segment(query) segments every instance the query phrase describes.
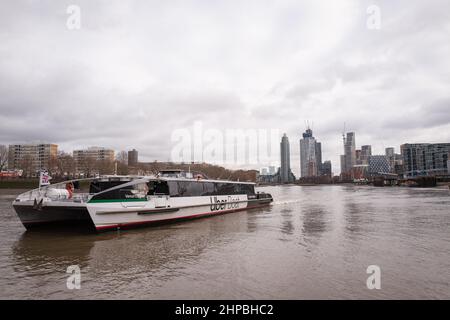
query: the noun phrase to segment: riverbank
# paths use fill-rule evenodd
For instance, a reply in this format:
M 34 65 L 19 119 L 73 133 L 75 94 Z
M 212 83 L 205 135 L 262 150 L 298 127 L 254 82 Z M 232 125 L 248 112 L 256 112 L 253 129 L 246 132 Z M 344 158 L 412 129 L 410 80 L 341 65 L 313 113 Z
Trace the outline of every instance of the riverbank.
M 13 179 L 3 180 L 4 179 L 0 180 L 0 189 L 34 189 L 39 187 L 39 181 L 36 179 Z

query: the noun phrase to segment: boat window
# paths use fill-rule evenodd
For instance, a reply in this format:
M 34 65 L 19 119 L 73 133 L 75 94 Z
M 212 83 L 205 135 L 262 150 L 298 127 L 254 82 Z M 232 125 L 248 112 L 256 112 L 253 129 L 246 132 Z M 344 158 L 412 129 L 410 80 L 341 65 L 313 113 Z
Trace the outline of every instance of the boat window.
M 120 185 L 124 183 L 123 181 L 92 181 L 90 184 L 89 193 L 92 194 L 96 193 L 115 187 Z
M 251 195 L 255 193 L 254 189 L 254 185 L 248 184 L 236 184 L 235 187 L 236 194 L 244 194 Z
M 153 195 L 157 194 L 161 195 L 161 194 L 165 195 L 169 195 L 169 187 L 167 182 L 165 181 L 151 181 L 147 183 L 148 189 L 147 195 Z
M 218 182 L 214 183 L 213 182 L 191 181 L 168 181 L 168 187 L 170 191 L 170 197 L 182 197 L 201 196 L 222 195 L 226 195 L 245 194 L 249 195 L 254 194 L 254 186 L 250 184 Z M 149 186 L 149 190 L 153 190 L 151 186 Z
M 155 185 L 155 194 L 160 194 L 168 195 L 169 193 L 169 189 L 168 185 L 166 181 L 157 181 Z
M 188 194 L 191 196 L 202 196 L 204 192 L 203 187 L 203 183 L 199 182 L 189 182 L 188 185 Z
M 178 187 L 178 183 L 175 181 L 168 181 L 169 193 L 171 197 L 178 197 L 180 196 Z
M 189 196 L 188 191 L 188 187 L 189 182 L 183 182 L 179 181 L 178 184 L 178 190 L 179 196 L 184 197 Z
M 216 194 L 215 184 L 212 182 L 203 182 L 203 196 L 207 196 Z
M 116 189 L 95 195 L 92 199 L 93 200 L 112 200 L 125 199 L 126 195 L 130 195 L 131 194 L 132 186 L 127 186 L 129 187 L 120 188 Z
M 235 194 L 235 191 L 234 184 L 230 183 L 216 183 L 216 194 L 219 195 L 231 195 Z
M 98 194 L 94 195 L 91 200 L 95 201 L 102 200 L 120 200 L 127 201 L 125 200 L 145 199 L 149 189 L 146 183 L 140 183 L 133 185 L 129 186 L 125 186 L 121 188 L 120 187 L 115 189 Z
M 201 196 L 203 193 L 203 187 L 202 183 L 198 182 L 190 181 L 178 181 L 178 192 L 179 196 L 185 197 L 194 196 Z

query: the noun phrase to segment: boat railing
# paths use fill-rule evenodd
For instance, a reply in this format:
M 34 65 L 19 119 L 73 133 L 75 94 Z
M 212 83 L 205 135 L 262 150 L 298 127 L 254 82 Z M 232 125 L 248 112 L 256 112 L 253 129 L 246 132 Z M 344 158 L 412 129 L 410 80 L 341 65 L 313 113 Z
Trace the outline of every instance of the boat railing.
M 88 201 L 91 195 L 88 193 L 77 193 L 69 194 L 66 190 L 62 189 L 48 188 L 49 189 L 33 190 L 29 191 L 22 194 L 16 197 L 16 200 L 21 201 L 30 201 L 44 199 L 54 201 L 71 202 L 84 203 Z
M 70 191 L 67 186 L 76 182 L 93 180 L 95 178 L 86 178 L 84 179 L 80 179 L 65 181 L 40 187 L 41 188 L 34 189 L 21 194 L 16 197 L 16 201 L 31 201 L 44 199 L 47 201 L 55 201 L 72 202 L 83 203 L 88 201 L 91 195 L 87 192 L 78 192 L 72 188 Z

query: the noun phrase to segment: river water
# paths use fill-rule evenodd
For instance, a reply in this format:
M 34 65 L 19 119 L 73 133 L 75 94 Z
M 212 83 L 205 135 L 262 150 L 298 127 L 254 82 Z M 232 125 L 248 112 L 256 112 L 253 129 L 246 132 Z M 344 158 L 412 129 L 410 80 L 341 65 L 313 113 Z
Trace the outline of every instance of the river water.
M 5 299 L 278 299 L 418 299 L 450 299 L 450 192 L 443 189 L 381 188 L 341 185 L 337 186 L 281 186 L 259 188 L 274 195 L 274 202 L 270 207 L 245 211 L 158 227 L 100 234 L 91 234 L 79 231 L 39 232 L 26 232 L 10 204 L 18 190 L 0 190 L 0 298 Z M 81 270 L 81 289 L 68 290 L 66 283 L 69 275 L 66 271 L 69 265 L 78 265 Z M 380 269 L 381 289 L 368 289 L 366 281 L 369 276 L 366 272 L 369 265 L 377 265 Z

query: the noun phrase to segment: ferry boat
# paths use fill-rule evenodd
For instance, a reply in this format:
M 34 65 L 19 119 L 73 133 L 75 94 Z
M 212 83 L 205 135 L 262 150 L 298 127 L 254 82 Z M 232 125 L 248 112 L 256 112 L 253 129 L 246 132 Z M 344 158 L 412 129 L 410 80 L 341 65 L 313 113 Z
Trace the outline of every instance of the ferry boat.
M 190 172 L 186 172 L 179 170 L 165 170 L 154 176 L 106 176 L 94 178 L 72 180 L 45 186 L 19 195 L 13 202 L 13 206 L 25 228 L 30 229 L 42 226 L 71 225 L 80 224 L 94 227 L 96 231 L 117 230 L 140 226 L 151 225 L 222 214 L 270 205 L 273 200 L 271 194 L 260 192 L 255 192 L 255 184 L 248 182 L 217 180 L 211 180 L 200 174 L 195 175 Z M 79 192 L 79 186 L 89 184 L 89 192 Z

